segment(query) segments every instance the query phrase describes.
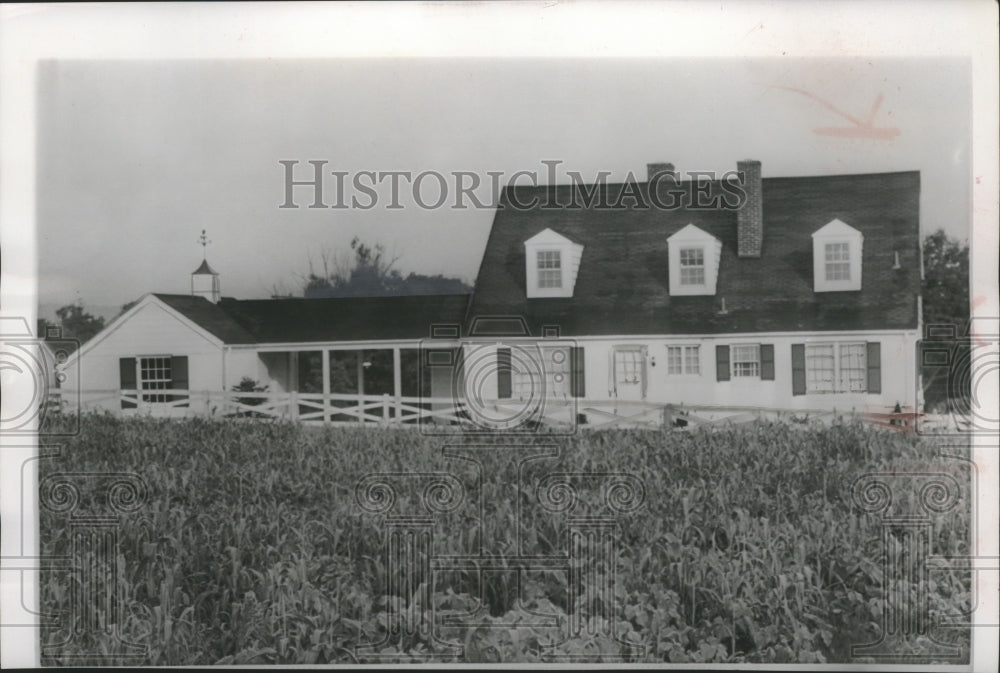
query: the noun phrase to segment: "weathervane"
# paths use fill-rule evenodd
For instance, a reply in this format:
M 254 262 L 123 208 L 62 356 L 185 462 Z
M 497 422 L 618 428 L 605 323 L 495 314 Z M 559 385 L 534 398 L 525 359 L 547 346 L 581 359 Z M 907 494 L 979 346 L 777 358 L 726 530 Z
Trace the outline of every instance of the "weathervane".
M 207 250 L 206 252 L 207 245 L 211 243 L 211 241 L 207 239 L 206 231 L 207 230 L 203 229 L 200 236 L 198 241 L 203 248 L 203 260 L 206 260 Z

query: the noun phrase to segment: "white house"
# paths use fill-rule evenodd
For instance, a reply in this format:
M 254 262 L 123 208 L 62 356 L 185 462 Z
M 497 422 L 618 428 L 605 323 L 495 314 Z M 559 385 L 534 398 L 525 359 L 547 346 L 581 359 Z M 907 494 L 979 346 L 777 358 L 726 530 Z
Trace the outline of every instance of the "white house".
M 394 405 L 399 419 L 413 398 L 458 399 L 466 407 L 515 409 L 524 400 L 572 403 L 578 412 L 630 404 L 746 407 L 797 410 L 881 411 L 917 406 L 919 385 L 916 348 L 920 333 L 919 172 L 762 179 L 760 162 L 739 162 L 740 181 L 679 181 L 671 169 L 631 184 L 507 188 L 499 204 L 472 295 L 376 298 L 236 300 L 220 296 L 219 277 L 205 262 L 192 276 L 192 295 L 148 294 L 82 348 L 64 367 L 68 377 L 78 376 L 85 406 L 159 413 L 211 413 L 245 376 L 276 394 L 298 394 L 296 405 L 317 420 L 347 419 L 336 411 L 357 397 L 353 413 L 374 414 L 380 396 Z

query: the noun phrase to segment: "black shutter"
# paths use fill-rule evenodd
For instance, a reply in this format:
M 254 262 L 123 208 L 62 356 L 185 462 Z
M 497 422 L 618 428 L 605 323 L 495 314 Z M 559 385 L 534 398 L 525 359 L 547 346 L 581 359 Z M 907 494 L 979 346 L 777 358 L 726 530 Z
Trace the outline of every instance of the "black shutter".
M 585 397 L 585 378 L 584 351 L 583 347 L 571 347 L 570 352 L 571 377 L 570 382 L 571 392 L 571 396 L 579 398 Z
M 136 371 L 136 358 L 120 358 L 119 362 L 120 374 L 120 390 L 126 390 L 135 391 L 137 388 Z M 122 399 L 121 402 L 121 409 L 132 409 L 137 407 L 136 403 Z
M 792 395 L 802 395 L 806 394 L 805 348 L 804 344 L 792 344 L 791 348 L 792 366 Z
M 730 381 L 730 351 L 729 346 L 717 345 L 716 350 L 717 381 Z
M 178 390 L 189 390 L 188 369 L 188 356 L 173 356 L 171 359 L 171 388 Z M 177 400 L 186 399 L 186 397 L 179 396 L 171 398 Z M 186 403 L 181 406 L 188 406 Z
M 497 378 L 498 398 L 503 399 L 508 399 L 512 397 L 511 348 L 502 347 L 497 349 Z
M 881 374 L 880 351 L 880 342 L 867 342 L 867 393 L 881 393 Z
M 761 344 L 760 349 L 761 379 L 771 381 L 775 380 L 774 348 L 772 344 Z

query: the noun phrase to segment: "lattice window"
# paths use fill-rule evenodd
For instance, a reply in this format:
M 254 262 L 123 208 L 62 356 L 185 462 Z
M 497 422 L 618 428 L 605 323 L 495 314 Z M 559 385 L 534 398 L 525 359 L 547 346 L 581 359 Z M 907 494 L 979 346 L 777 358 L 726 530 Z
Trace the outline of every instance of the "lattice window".
M 865 343 L 851 343 L 847 344 L 806 344 L 805 357 L 807 393 L 867 392 L 867 351 Z
M 680 281 L 681 285 L 705 285 L 705 275 L 704 252 L 703 248 L 684 248 L 680 250 Z
M 848 281 L 851 277 L 851 269 L 849 244 L 845 242 L 825 243 L 825 277 L 826 281 Z
M 808 344 L 805 349 L 807 393 L 819 393 L 834 392 L 836 379 L 836 357 L 833 345 L 826 345 Z
M 619 386 L 623 385 L 636 384 L 641 383 L 643 361 L 641 351 L 637 349 L 624 349 L 615 351 L 615 370 L 616 382 Z
M 667 371 L 668 375 L 700 375 L 700 367 L 699 346 L 667 346 Z
M 732 376 L 738 378 L 751 378 L 760 376 L 760 348 L 758 344 L 750 345 L 735 345 L 731 347 L 732 367 Z
M 539 288 L 562 288 L 562 281 L 561 252 L 556 250 L 537 251 L 538 285 Z
M 139 379 L 141 391 L 149 391 L 170 390 L 172 386 L 171 369 L 171 357 L 167 356 L 139 358 Z M 143 402 L 154 403 L 163 403 L 171 400 L 170 395 L 143 392 L 142 396 Z
M 866 375 L 867 369 L 866 343 L 856 343 L 854 344 L 841 344 L 839 350 L 840 391 L 845 392 L 865 392 L 867 387 Z
M 514 351 L 511 363 L 511 378 L 512 398 L 525 400 L 540 396 L 543 392 L 547 397 L 569 397 L 571 376 L 569 352 L 566 347 L 549 347 L 537 349 L 528 347 Z M 544 376 L 544 389 L 539 378 Z

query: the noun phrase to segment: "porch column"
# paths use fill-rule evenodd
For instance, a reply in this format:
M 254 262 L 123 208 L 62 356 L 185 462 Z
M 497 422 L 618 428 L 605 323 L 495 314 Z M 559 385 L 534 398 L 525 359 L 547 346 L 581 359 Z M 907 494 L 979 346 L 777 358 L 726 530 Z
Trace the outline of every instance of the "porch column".
M 401 371 L 401 349 L 397 347 L 393 349 L 394 390 L 395 402 L 395 416 L 398 421 L 402 414 L 402 407 L 401 398 L 402 394 Z
M 330 421 L 330 352 L 326 349 L 322 349 L 322 366 L 323 406 L 323 423 L 327 425 Z
M 298 353 L 295 351 L 289 351 L 288 356 L 287 388 L 288 392 L 297 391 L 298 389 Z

